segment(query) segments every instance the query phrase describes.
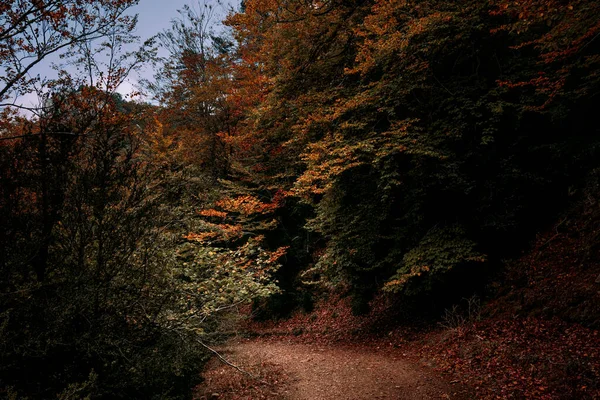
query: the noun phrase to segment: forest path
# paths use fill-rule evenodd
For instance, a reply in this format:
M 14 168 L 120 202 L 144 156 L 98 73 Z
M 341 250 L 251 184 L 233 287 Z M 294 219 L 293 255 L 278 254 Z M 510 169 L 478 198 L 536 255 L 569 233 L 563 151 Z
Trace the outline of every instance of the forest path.
M 207 381 L 208 395 L 204 398 L 233 399 L 341 400 L 384 399 L 469 399 L 462 388 L 446 383 L 444 379 L 419 367 L 405 357 L 396 349 L 382 349 L 364 346 L 313 344 L 304 344 L 272 340 L 256 339 L 230 343 L 223 351 L 226 357 L 246 369 L 261 376 L 259 384 L 253 383 L 248 377 L 245 383 L 223 382 L 223 377 L 236 372 L 227 367 L 214 363 L 207 368 L 204 375 Z M 268 368 L 273 376 L 269 377 L 269 373 L 264 372 Z

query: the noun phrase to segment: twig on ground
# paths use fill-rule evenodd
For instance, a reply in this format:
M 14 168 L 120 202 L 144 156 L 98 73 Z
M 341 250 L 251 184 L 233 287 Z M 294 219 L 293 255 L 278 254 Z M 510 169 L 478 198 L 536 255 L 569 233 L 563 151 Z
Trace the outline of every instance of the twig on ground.
M 248 376 L 253 379 L 258 379 L 258 377 L 244 370 L 238 366 L 230 362 L 226 359 L 218 352 L 212 348 L 205 344 L 205 343 L 198 339 L 199 344 L 217 356 L 221 362 L 231 367 Z

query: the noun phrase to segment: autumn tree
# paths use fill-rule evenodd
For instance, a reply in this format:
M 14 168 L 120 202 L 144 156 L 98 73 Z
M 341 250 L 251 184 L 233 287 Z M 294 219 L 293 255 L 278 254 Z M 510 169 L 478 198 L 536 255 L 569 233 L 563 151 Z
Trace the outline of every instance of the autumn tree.
M 261 168 L 261 184 L 284 188 L 287 194 L 311 204 L 316 216 L 306 225 L 320 242 L 315 266 L 306 273 L 331 282 L 345 282 L 355 289 L 357 311 L 387 279 L 386 290 L 405 295 L 426 295 L 431 303 L 443 304 L 478 286 L 497 258 L 519 249 L 539 224 L 564 204 L 568 187 L 592 167 L 597 145 L 587 110 L 595 104 L 597 47 L 597 7 L 583 2 L 562 3 L 535 1 L 516 4 L 464 1 L 453 3 L 426 0 L 415 2 L 289 2 L 247 1 L 243 11 L 229 18 L 241 47 L 247 71 L 255 71 L 245 82 L 251 87 L 260 87 L 240 126 L 240 138 L 251 139 L 265 151 L 252 162 Z M 572 124 L 578 128 L 571 132 L 564 127 Z
M 168 144 L 169 158 L 165 165 L 169 179 L 178 180 L 177 184 L 168 186 L 180 188 L 177 198 L 180 219 L 189 228 L 184 253 L 188 254 L 193 249 L 202 253 L 204 262 L 216 266 L 229 265 L 233 270 L 219 269 L 234 281 L 243 282 L 241 275 L 234 273 L 236 265 L 247 265 L 242 269 L 265 277 L 278 274 L 275 263 L 285 252 L 286 242 L 271 240 L 278 225 L 276 211 L 282 203 L 281 190 L 255 186 L 258 181 L 250 178 L 258 170 L 249 165 L 250 157 L 256 157 L 261 151 L 259 144 L 244 140 L 240 128 L 249 99 L 243 93 L 236 77 L 245 68 L 240 54 L 225 28 L 214 28 L 216 10 L 210 5 L 200 3 L 195 7 L 189 6 L 180 11 L 180 18 L 173 21 L 172 27 L 158 35 L 159 42 L 170 54 L 160 64 L 154 81 L 144 83 L 160 105 L 156 113 L 163 143 Z M 190 272 L 202 265 L 190 258 L 188 264 L 194 266 Z M 274 292 L 275 287 L 266 285 L 264 293 Z M 254 96 L 256 88 L 245 86 L 246 90 Z
M 207 339 L 219 325 L 217 315 L 276 290 L 270 278 L 283 251 L 266 252 L 260 248 L 258 237 L 240 245 L 239 251 L 203 247 L 188 233 L 198 230 L 192 217 L 204 202 L 197 200 L 207 187 L 197 177 L 179 173 L 181 165 L 190 166 L 192 148 L 179 147 L 182 163 L 177 165 L 177 146 L 157 116 L 157 107 L 128 102 L 114 91 L 130 71 L 146 59 L 145 49 L 123 54 L 122 47 L 130 41 L 136 19 L 123 14 L 133 2 L 44 2 L 28 8 L 28 2 L 14 1 L 1 10 L 14 20 L 14 41 L 6 40 L 6 62 L 17 60 L 19 64 L 6 76 L 6 94 L 25 94 L 44 86 L 40 107 L 26 117 L 7 106 L 2 111 L 0 142 L 0 211 L 3 216 L 3 229 L 0 234 L 1 342 L 0 392 L 7 397 L 50 398 L 98 397 L 121 398 L 189 398 L 208 350 Z M 47 55 L 63 52 L 75 69 L 59 71 L 57 80 L 25 79 L 26 74 Z M 47 50 L 55 43 L 55 52 L 43 53 L 25 45 L 38 24 L 50 42 L 41 45 Z M 29 51 L 37 57 L 31 65 L 23 67 Z M 211 116 L 212 105 L 205 106 L 205 115 Z M 24 55 L 13 57 L 20 50 Z
M 218 16 L 215 6 L 199 1 L 195 6 L 186 6 L 181 10 L 179 18 L 173 20 L 170 28 L 158 34 L 157 38 L 161 46 L 168 54 L 159 61 L 158 69 L 153 80 L 146 80 L 144 86 L 161 105 L 165 111 L 160 117 L 167 131 L 172 132 L 182 150 L 181 156 L 188 162 L 200 167 L 214 179 L 225 176 L 228 168 L 228 151 L 223 139 L 232 126 L 232 114 L 226 98 L 226 91 L 230 81 L 229 69 L 232 56 L 231 52 L 233 44 L 227 37 L 226 32 L 218 33 L 214 31 Z
M 125 395 L 136 380 L 134 369 L 143 374 L 156 370 L 147 354 L 144 362 L 134 361 L 132 344 L 167 339 L 153 325 L 159 311 L 173 294 L 172 285 L 167 280 L 166 262 L 158 252 L 159 245 L 151 249 L 143 244 L 157 244 L 154 221 L 156 214 L 150 191 L 141 177 L 150 172 L 136 157 L 139 145 L 132 117 L 118 110 L 122 103 L 117 96 L 106 97 L 106 93 L 92 87 L 70 92 L 62 91 L 52 96 L 40 120 L 24 122 L 29 135 L 12 142 L 12 151 L 23 148 L 31 155 L 30 168 L 22 164 L 15 153 L 3 152 L 3 159 L 11 163 L 4 165 L 13 182 L 5 192 L 9 201 L 28 204 L 5 213 L 8 231 L 3 242 L 3 293 L 11 294 L 3 297 L 3 359 L 0 377 L 6 395 L 42 398 L 58 396 L 66 398 L 80 392 L 84 396 L 95 394 Z M 61 135 L 43 135 L 36 129 L 44 129 L 79 134 Z M 156 376 L 151 385 L 158 391 L 165 376 Z M 164 369 L 164 360 L 159 362 Z

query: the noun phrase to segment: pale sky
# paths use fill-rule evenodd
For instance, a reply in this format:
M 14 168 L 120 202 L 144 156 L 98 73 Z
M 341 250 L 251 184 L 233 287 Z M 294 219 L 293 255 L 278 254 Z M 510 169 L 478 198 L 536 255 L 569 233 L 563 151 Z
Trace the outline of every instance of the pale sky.
M 136 34 L 145 39 L 169 27 L 170 21 L 178 16 L 177 10 L 181 9 L 185 5 L 189 5 L 197 9 L 199 3 L 204 4 L 204 0 L 140 0 L 140 4 L 130 9 L 132 14 L 139 13 L 139 20 Z M 217 16 L 225 17 L 227 7 L 231 4 L 237 5 L 238 1 L 223 1 L 224 6 L 217 4 L 217 0 L 205 0 L 207 4 L 212 4 L 215 8 Z

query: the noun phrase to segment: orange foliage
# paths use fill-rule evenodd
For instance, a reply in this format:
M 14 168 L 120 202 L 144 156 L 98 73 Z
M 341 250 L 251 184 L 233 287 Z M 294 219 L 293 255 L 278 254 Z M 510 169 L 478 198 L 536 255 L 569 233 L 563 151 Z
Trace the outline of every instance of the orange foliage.
M 205 209 L 198 212 L 201 215 L 206 217 L 210 217 L 225 218 L 228 214 L 225 212 L 220 211 L 212 209 Z
M 248 195 L 244 195 L 233 198 L 225 198 L 216 202 L 216 205 L 229 212 L 236 212 L 243 215 L 264 214 L 274 211 L 278 206 L 277 202 L 267 203 L 262 202 L 254 196 Z
M 242 231 L 242 225 L 218 224 L 213 224 L 205 221 L 207 231 L 198 233 L 190 233 L 184 236 L 187 240 L 199 242 L 204 242 L 214 240 L 220 238 L 227 240 L 233 240 L 241 237 L 243 232 Z
M 194 241 L 202 243 L 207 241 L 212 240 L 218 237 L 218 233 L 216 232 L 202 232 L 200 233 L 188 233 L 190 234 L 184 236 L 184 238 L 190 241 Z
M 503 81 L 498 83 L 511 88 L 531 86 L 540 94 L 544 94 L 546 100 L 541 105 L 528 107 L 533 110 L 541 110 L 549 106 L 555 99 L 564 94 L 566 84 L 574 71 L 583 69 L 591 72 L 591 77 L 598 75 L 594 72 L 600 68 L 600 59 L 594 52 L 592 44 L 600 37 L 600 3 L 594 1 L 576 0 L 561 1 L 557 0 L 527 0 L 519 2 L 511 2 L 504 0 L 499 0 L 494 3 L 495 7 L 490 13 L 494 15 L 503 15 L 510 16 L 514 22 L 491 30 L 495 32 L 506 30 L 523 38 L 514 48 L 519 50 L 531 46 L 539 52 L 539 74 L 526 81 L 516 82 Z M 586 82 L 581 82 L 575 93 L 582 95 L 588 94 L 589 88 Z

